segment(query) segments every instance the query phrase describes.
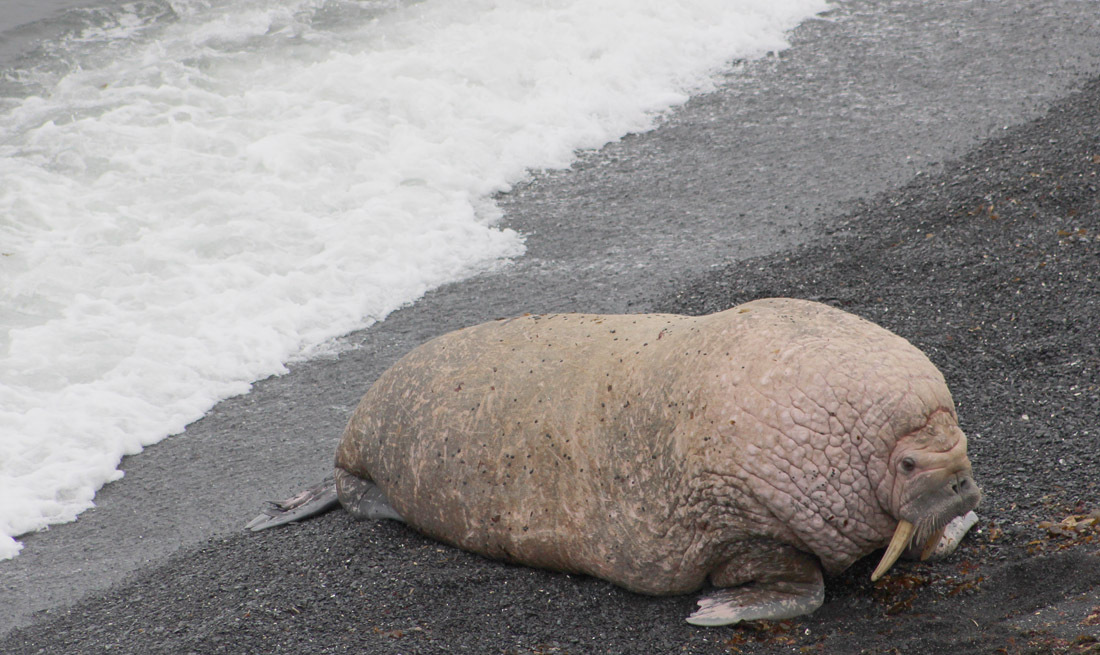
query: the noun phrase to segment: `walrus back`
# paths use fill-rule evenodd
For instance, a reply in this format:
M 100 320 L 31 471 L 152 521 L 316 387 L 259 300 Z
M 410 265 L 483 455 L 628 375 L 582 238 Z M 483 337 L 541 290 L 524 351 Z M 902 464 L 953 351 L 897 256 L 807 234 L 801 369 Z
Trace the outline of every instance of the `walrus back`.
M 629 548 L 666 530 L 659 522 L 672 513 L 681 474 L 671 434 L 679 423 L 669 407 L 667 388 L 676 384 L 668 374 L 663 385 L 653 383 L 672 336 L 691 330 L 691 318 L 670 315 L 606 316 L 576 314 L 521 317 L 484 324 L 443 335 L 410 352 L 377 380 L 363 399 L 349 423 L 337 453 L 337 466 L 376 483 L 407 522 L 426 535 L 484 555 L 560 570 L 607 576 L 631 569 L 642 587 L 669 572 L 650 571 Z M 675 558 L 652 557 L 659 569 Z

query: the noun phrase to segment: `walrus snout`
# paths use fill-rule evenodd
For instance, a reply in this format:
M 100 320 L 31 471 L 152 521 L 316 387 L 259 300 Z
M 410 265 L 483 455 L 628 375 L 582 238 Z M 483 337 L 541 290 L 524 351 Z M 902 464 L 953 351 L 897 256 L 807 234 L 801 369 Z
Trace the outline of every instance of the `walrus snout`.
M 911 501 L 909 511 L 918 514 L 935 512 L 937 508 L 935 503 L 937 498 L 946 505 L 958 503 L 963 504 L 974 503 L 963 511 L 973 510 L 981 500 L 981 492 L 973 477 L 972 470 L 968 466 L 962 470 L 944 472 L 942 476 L 942 482 L 931 486 L 930 490 L 915 498 Z
M 917 528 L 913 538 L 914 543 L 925 545 L 919 559 L 925 559 L 938 543 L 944 527 L 953 519 L 977 508 L 981 500 L 981 493 L 969 469 L 950 475 L 943 486 L 920 497 L 914 502 L 909 519 Z
M 911 499 L 906 505 L 890 543 L 879 564 L 872 575 L 872 580 L 877 581 L 906 552 L 920 560 L 927 559 L 943 539 L 945 529 L 951 521 L 977 508 L 981 500 L 981 493 L 968 464 L 964 469 L 953 471 L 939 471 L 940 475 L 928 474 L 922 481 L 927 485 L 930 480 L 937 482 L 933 487 Z

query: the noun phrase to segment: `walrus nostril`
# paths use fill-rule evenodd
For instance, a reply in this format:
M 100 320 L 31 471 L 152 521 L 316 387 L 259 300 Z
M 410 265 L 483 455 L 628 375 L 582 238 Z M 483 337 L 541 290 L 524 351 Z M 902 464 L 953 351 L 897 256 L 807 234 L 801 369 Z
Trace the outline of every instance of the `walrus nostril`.
M 969 492 L 971 485 L 971 481 L 969 477 L 964 477 L 958 478 L 952 481 L 951 486 L 952 492 L 960 495 Z

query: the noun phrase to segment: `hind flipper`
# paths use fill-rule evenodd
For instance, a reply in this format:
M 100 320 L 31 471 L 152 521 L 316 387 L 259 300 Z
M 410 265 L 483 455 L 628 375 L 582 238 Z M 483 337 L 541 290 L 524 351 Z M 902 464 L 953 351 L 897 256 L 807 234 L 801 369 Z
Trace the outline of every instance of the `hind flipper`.
M 335 482 L 339 495 L 340 502 L 349 513 L 358 520 L 390 519 L 404 522 L 404 518 L 395 510 L 386 497 L 373 481 L 355 476 L 338 467 L 335 472 Z
M 252 520 L 245 527 L 253 531 L 258 531 L 292 522 L 299 521 L 320 514 L 336 507 L 338 503 L 336 480 L 329 476 L 322 482 L 301 492 L 293 497 L 281 502 L 271 502 L 269 507 L 263 510 L 263 513 Z

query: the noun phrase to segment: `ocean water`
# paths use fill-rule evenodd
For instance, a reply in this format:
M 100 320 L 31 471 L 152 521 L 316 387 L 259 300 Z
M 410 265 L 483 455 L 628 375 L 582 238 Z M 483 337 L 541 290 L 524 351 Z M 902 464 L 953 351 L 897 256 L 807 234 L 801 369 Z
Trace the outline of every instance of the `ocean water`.
M 97 489 L 121 477 L 120 458 L 182 430 L 220 400 L 247 391 L 253 381 L 286 371 L 285 364 L 333 348 L 333 339 L 376 321 L 435 287 L 523 256 L 523 236 L 497 226 L 501 214 L 491 199 L 535 170 L 568 166 L 578 152 L 654 126 L 662 112 L 707 89 L 731 64 L 786 47 L 785 32 L 826 7 L 823 0 L 421 0 L 56 0 L 50 3 L 4 0 L 0 13 L 0 76 L 0 560 L 19 553 L 18 535 L 70 520 L 92 505 Z

